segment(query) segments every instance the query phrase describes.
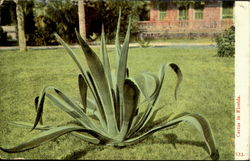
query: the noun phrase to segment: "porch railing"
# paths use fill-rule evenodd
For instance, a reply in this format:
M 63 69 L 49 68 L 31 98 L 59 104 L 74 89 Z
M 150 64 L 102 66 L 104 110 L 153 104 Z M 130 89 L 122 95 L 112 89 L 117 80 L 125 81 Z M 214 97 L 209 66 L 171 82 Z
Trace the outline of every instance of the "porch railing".
M 210 20 L 212 21 L 196 20 L 192 21 L 186 20 L 182 20 L 180 21 L 140 21 L 138 22 L 139 30 L 142 32 L 219 32 L 225 29 L 231 27 L 229 26 L 233 25 L 233 21 L 231 20 L 222 20 L 218 21 Z

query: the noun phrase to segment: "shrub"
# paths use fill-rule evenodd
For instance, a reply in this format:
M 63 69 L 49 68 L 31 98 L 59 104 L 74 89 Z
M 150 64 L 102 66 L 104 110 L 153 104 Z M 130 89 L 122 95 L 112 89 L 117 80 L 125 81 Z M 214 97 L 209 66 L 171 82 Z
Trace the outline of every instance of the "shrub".
M 217 46 L 217 55 L 220 57 L 234 57 L 235 53 L 235 28 L 236 27 L 232 26 L 228 29 L 224 30 L 224 32 L 218 35 L 215 39 Z
M 131 29 L 131 38 L 132 38 L 136 37 L 139 32 L 138 27 L 138 21 L 141 20 L 147 19 L 148 14 L 147 13 L 148 9 L 147 6 L 147 2 L 143 1 L 131 1 L 127 0 L 119 1 L 107 0 L 105 1 L 90 1 L 86 3 L 86 12 L 89 18 L 88 21 L 89 24 L 88 31 L 87 35 L 91 35 L 93 32 L 98 34 L 99 37 L 101 34 L 101 24 L 104 24 L 105 28 L 105 35 L 107 39 L 108 43 L 113 43 L 116 33 L 116 26 L 118 17 L 119 9 L 121 9 L 122 13 L 120 29 L 120 40 L 124 40 L 125 35 L 126 31 L 126 27 L 128 24 L 127 20 L 130 15 L 132 20 Z
M 57 31 L 67 43 L 75 43 L 77 40 L 75 34 L 70 34 L 74 32 L 74 28 L 78 27 L 78 17 L 77 6 L 75 5 L 69 0 L 57 1 L 49 0 L 45 2 L 39 1 L 30 2 L 26 2 L 26 9 L 31 12 L 26 13 L 26 18 L 28 25 L 26 24 L 26 28 L 27 45 L 36 45 L 38 46 L 43 45 L 54 45 L 58 44 L 53 35 L 54 31 Z
M 136 42 L 137 40 L 137 42 L 140 46 L 140 47 L 144 48 L 149 47 L 149 46 L 151 39 L 150 38 L 144 37 L 141 35 L 140 34 L 137 38 Z
M 137 143 L 145 139 L 154 133 L 161 130 L 165 130 L 176 127 L 181 123 L 186 122 L 194 126 L 203 137 L 210 155 L 212 159 L 219 159 L 219 154 L 213 136 L 212 131 L 208 122 L 204 117 L 199 114 L 185 112 L 178 115 L 171 119 L 168 115 L 157 120 L 155 116 L 163 107 L 158 107 L 157 104 L 164 80 L 168 67 L 173 70 L 177 77 L 177 81 L 174 93 L 175 97 L 178 88 L 182 80 L 182 73 L 178 65 L 174 63 L 163 64 L 160 69 L 159 76 L 153 74 L 148 72 L 139 74 L 135 78 L 130 77 L 127 66 L 127 62 L 129 46 L 131 19 L 130 19 L 124 42 L 121 47 L 118 34 L 116 36 L 115 49 L 116 47 L 117 63 L 116 70 L 112 74 L 105 43 L 104 29 L 102 29 L 101 42 L 101 51 L 103 60 L 102 62 L 96 54 L 81 37 L 76 30 L 77 37 L 82 49 L 88 65 L 88 69 L 84 68 L 83 64 L 80 63 L 79 59 L 72 49 L 67 45 L 59 35 L 55 35 L 58 41 L 64 46 L 68 53 L 81 71 L 78 77 L 79 91 L 81 103 L 79 103 L 69 97 L 57 88 L 50 86 L 43 89 L 40 96 L 35 98 L 35 106 L 37 114 L 34 124 L 20 123 L 14 123 L 17 125 L 43 131 L 43 132 L 19 145 L 12 148 L 4 148 L 0 147 L 0 149 L 6 152 L 19 152 L 34 148 L 44 142 L 52 140 L 67 133 L 75 135 L 88 142 L 95 144 L 111 145 L 117 147 L 122 147 Z M 75 122 L 62 126 L 43 126 L 41 121 L 43 113 L 45 98 L 50 100 L 57 107 L 69 115 Z M 89 97 L 87 90 L 90 90 L 93 97 Z M 119 33 L 119 24 L 116 32 Z M 145 105 L 146 109 L 140 109 Z M 153 87 L 151 81 L 155 82 Z M 141 97 L 145 100 L 140 101 Z M 118 25 L 120 19 L 119 15 Z

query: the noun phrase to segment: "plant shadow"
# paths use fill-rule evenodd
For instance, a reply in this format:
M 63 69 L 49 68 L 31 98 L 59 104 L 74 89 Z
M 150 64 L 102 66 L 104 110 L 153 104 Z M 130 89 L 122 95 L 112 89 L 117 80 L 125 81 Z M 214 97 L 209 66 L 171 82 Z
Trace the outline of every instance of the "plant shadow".
M 184 144 L 191 145 L 203 148 L 207 153 L 209 153 L 209 149 L 207 147 L 205 142 L 199 141 L 194 141 L 188 140 L 178 139 L 178 136 L 175 134 L 167 134 L 163 136 L 167 139 L 167 143 L 172 144 L 175 149 L 176 149 L 176 144 Z
M 100 146 L 97 145 L 91 145 L 87 146 L 85 149 L 77 150 L 79 151 L 75 151 L 69 154 L 63 158 L 60 159 L 64 160 L 75 160 L 79 159 L 84 156 L 89 152 L 96 149 L 96 148 Z
M 175 134 L 167 134 L 163 136 L 168 140 L 164 143 L 168 144 L 172 144 L 175 149 L 177 149 L 176 144 L 185 144 L 200 147 L 204 149 L 208 154 L 209 152 L 209 151 L 205 143 L 206 142 L 198 141 L 193 141 L 181 139 L 178 139 L 178 136 Z M 96 148 L 100 148 L 100 145 L 98 145 L 90 144 L 90 145 L 86 147 L 87 148 L 81 150 L 75 151 L 69 154 L 63 158 L 61 159 L 64 160 L 75 160 L 79 159 L 84 156 L 89 152 L 98 149 Z M 126 147 L 124 147 L 117 147 L 115 148 L 122 149 Z M 162 141 L 158 142 L 162 144 Z M 208 159 L 207 157 L 203 159 Z M 154 142 L 157 143 L 157 142 L 158 141 Z

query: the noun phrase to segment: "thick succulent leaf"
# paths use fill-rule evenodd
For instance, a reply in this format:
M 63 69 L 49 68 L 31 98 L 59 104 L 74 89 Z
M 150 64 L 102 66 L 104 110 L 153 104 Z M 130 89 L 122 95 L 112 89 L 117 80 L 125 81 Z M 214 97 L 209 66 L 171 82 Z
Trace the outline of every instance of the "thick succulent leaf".
M 169 64 L 170 66 L 176 74 L 177 76 L 177 81 L 175 89 L 175 94 L 174 92 L 175 98 L 176 100 L 177 98 L 177 91 L 181 82 L 183 78 L 182 72 L 181 71 L 178 65 L 174 63 L 171 63 Z
M 70 132 L 79 130 L 83 130 L 83 128 L 82 127 L 74 126 L 67 126 L 63 127 L 56 127 L 52 129 L 48 130 L 42 132 L 36 136 L 26 141 L 21 144 L 11 148 L 6 148 L 0 147 L 1 150 L 10 153 L 20 152 L 34 148 L 45 142 L 49 141 L 58 137 L 62 135 Z
M 84 70 L 82 69 L 84 69 L 82 65 L 79 60 L 79 59 L 74 52 L 68 45 L 69 44 L 66 44 L 60 36 L 56 33 L 54 34 L 57 40 L 57 41 L 61 43 L 61 45 L 63 45 L 67 52 L 71 57 L 74 61 L 82 73 L 86 80 L 86 75 Z
M 106 77 L 106 79 L 107 79 L 110 86 L 112 88 L 114 87 L 113 84 L 111 76 L 111 72 L 110 67 L 109 58 L 107 52 L 105 39 L 104 30 L 104 26 L 102 26 L 101 41 L 101 51 L 103 58 L 103 64 Z
M 154 121 L 153 120 L 155 119 L 150 120 L 149 127 L 146 128 L 152 128 L 158 126 L 156 125 L 161 125 L 162 123 L 167 122 L 173 113 L 171 113 L 158 119 Z
M 151 129 L 148 131 L 138 136 L 131 138 L 129 138 L 121 143 L 117 144 L 117 146 L 126 146 L 134 144 L 142 141 L 153 134 L 154 133 L 160 130 L 167 129 L 171 128 L 171 127 L 176 125 L 180 123 L 181 122 L 183 122 L 179 120 L 177 121 L 169 122 L 166 124 L 159 127 L 154 127 L 156 128 Z
M 168 122 L 164 125 L 157 127 L 156 127 L 141 135 L 137 137 L 130 139 L 126 140 L 123 144 L 120 144 L 123 146 L 133 144 L 139 142 L 143 140 L 152 134 L 160 130 L 168 129 L 184 121 L 185 122 L 187 122 L 193 125 L 200 133 L 204 139 L 205 142 L 209 150 L 210 157 L 214 160 L 220 159 L 219 158 L 219 154 L 213 135 L 212 130 L 210 126 L 208 121 L 202 116 L 198 114 L 186 114 L 185 112 L 185 115 L 180 115 L 180 117 L 176 117 L 176 118 Z
M 126 68 L 126 78 L 130 77 L 129 76 L 129 70 L 130 69 Z
M 149 97 L 148 94 L 148 89 L 146 76 L 142 74 L 137 75 L 135 78 L 134 78 L 139 88 L 143 95 L 146 99 Z
M 97 129 L 93 123 L 88 117 L 87 115 L 82 112 L 83 113 L 79 113 L 79 111 L 75 109 L 75 108 L 71 106 L 61 99 L 60 99 L 57 97 L 51 94 L 48 94 L 47 92 L 46 96 L 51 100 L 53 104 L 68 114 L 73 118 L 80 122 L 85 128 L 92 129 Z
M 37 96 L 34 101 L 36 113 L 38 110 L 38 106 L 39 100 L 39 96 Z M 41 116 L 40 122 L 41 126 L 43 123 L 42 118 Z
M 86 112 L 87 104 L 87 84 L 84 79 L 82 75 L 80 74 L 79 73 L 78 80 L 79 90 L 82 104 L 83 106 L 83 111 Z
M 39 97 L 37 113 L 33 128 L 32 129 L 32 130 L 35 129 L 38 123 L 42 117 L 43 113 L 45 97 L 46 96 L 54 103 L 60 108 L 69 114 L 74 118 L 78 120 L 82 124 L 85 126 L 89 127 L 89 125 L 85 125 L 87 124 L 82 120 L 80 111 L 83 113 L 84 112 L 80 110 L 72 109 L 71 105 L 65 104 L 60 100 L 52 95 L 48 94 L 48 90 L 51 89 L 59 91 L 59 90 L 54 87 L 50 86 L 48 86 L 43 89 L 40 97 Z M 65 95 L 61 93 L 61 96 L 62 94 L 65 99 L 66 97 Z M 73 105 L 73 103 L 70 104 Z M 67 101 L 69 101 L 68 99 Z M 77 108 L 76 106 L 75 108 Z
M 32 128 L 33 126 L 33 124 L 31 123 L 24 122 L 20 121 L 16 121 L 14 122 L 9 122 L 8 124 L 20 127 L 27 128 Z M 54 127 L 42 125 L 37 125 L 35 129 L 36 130 L 48 130 Z
M 119 37 L 120 27 L 121 13 L 121 7 L 119 10 L 119 14 L 117 27 L 115 41 L 115 45 L 117 56 L 117 63 L 119 64 L 120 57 L 121 53 L 121 47 Z
M 100 140 L 92 136 L 88 136 L 83 133 L 74 131 L 75 132 L 71 132 L 71 134 L 77 137 L 90 143 L 96 144 L 100 144 Z
M 90 98 L 87 98 L 87 105 L 88 109 L 87 107 L 87 112 L 89 112 L 93 114 L 95 114 L 97 110 L 97 106 L 95 102 L 93 102 L 95 101 Z
M 106 78 L 103 66 L 100 60 L 96 54 L 81 37 L 79 33 L 76 30 L 76 33 L 77 37 L 85 56 L 90 70 L 93 77 L 95 84 L 96 82 L 97 89 L 101 99 L 104 111 L 107 121 L 108 130 L 111 135 L 116 135 L 118 132 L 115 116 L 115 111 L 112 98 L 111 89 L 109 84 Z
M 160 73 L 160 75 L 161 87 L 164 80 L 167 70 L 168 65 L 170 68 L 171 66 L 171 68 L 175 73 L 177 77 L 177 81 L 174 93 L 175 99 L 177 99 L 177 91 L 180 84 L 183 78 L 182 72 L 181 71 L 177 64 L 173 63 L 168 63 L 170 64 L 165 64 L 161 66 Z
M 42 119 L 43 109 L 45 99 L 46 91 L 50 89 L 51 88 L 53 89 L 55 87 L 48 87 L 50 86 L 46 87 L 42 90 L 42 91 L 40 95 L 37 107 L 38 107 L 37 109 L 37 113 L 33 128 L 31 130 L 35 129 L 35 128 L 40 120 Z
M 150 117 L 146 116 L 144 121 L 142 123 L 137 130 L 130 134 L 135 135 L 139 132 L 143 131 L 149 127 L 150 126 L 152 126 L 152 122 L 154 121 L 156 114 L 165 106 L 162 106 L 156 109 L 152 112 L 152 116 Z M 130 129 L 133 130 L 133 129 L 134 128 Z
M 182 74 L 181 70 L 180 69 L 177 65 L 173 63 L 168 63 L 170 64 L 165 64 L 161 66 L 160 71 L 160 84 L 157 83 L 157 88 L 153 95 L 151 97 L 153 101 L 152 106 L 149 106 L 150 109 L 147 111 L 149 111 L 147 118 L 146 116 L 146 120 L 152 120 L 152 116 L 153 116 L 155 110 L 154 108 L 156 104 L 159 99 L 159 97 L 162 87 L 165 76 L 166 75 L 167 67 L 170 66 L 176 74 L 177 76 L 177 81 L 174 94 L 175 98 L 177 98 L 177 91 L 179 86 L 181 82 L 183 77 Z M 143 122 L 145 122 L 144 120 Z
M 121 50 L 121 54 L 117 71 L 117 96 L 119 100 L 119 104 L 120 110 L 119 109 L 120 117 L 120 124 L 122 124 L 124 118 L 123 117 L 124 109 L 123 105 L 124 107 L 123 89 L 124 83 L 126 76 L 127 63 L 128 53 L 129 46 L 130 34 L 131 18 L 129 19 L 129 23 L 124 42 Z
M 176 118 L 176 120 L 182 120 L 192 124 L 201 134 L 209 150 L 210 157 L 214 160 L 220 159 L 219 158 L 219 152 L 217 148 L 217 147 L 213 134 L 211 127 L 208 121 L 202 116 L 198 114 L 189 114 L 191 115 L 184 116 L 180 118 Z
M 177 64 L 172 63 L 167 64 L 161 65 L 160 71 L 160 75 L 159 77 L 160 83 L 157 87 L 157 89 L 155 93 L 151 96 L 153 101 L 153 107 L 156 104 L 159 99 L 159 97 L 162 87 L 166 73 L 168 68 L 167 68 L 168 66 L 171 67 L 172 70 L 176 73 L 177 77 L 177 81 L 174 94 L 174 95 L 177 100 L 177 91 L 180 84 L 183 78 L 183 77 L 182 73 L 180 69 Z
M 150 77 L 154 80 L 155 84 L 155 88 L 154 88 L 152 93 L 149 94 L 149 97 L 148 102 L 150 102 L 156 99 L 155 98 L 154 96 L 157 94 L 158 90 L 159 87 L 160 89 L 160 82 L 159 78 L 155 75 L 151 73 L 147 72 L 147 73 L 144 74 L 149 76 L 147 77 Z M 148 87 L 149 90 L 151 84 L 150 84 L 148 80 L 148 84 L 146 84 Z
M 119 139 L 123 140 L 127 134 L 128 130 L 129 130 L 132 123 L 133 119 L 136 114 L 137 107 L 139 100 L 140 92 L 138 88 L 132 80 L 128 79 L 126 79 L 124 83 L 124 107 L 125 109 L 124 114 L 124 118 L 120 134 Z
M 86 113 L 82 111 L 82 107 L 80 106 L 69 97 L 62 92 L 58 89 L 54 89 L 54 90 L 61 99 L 73 109 L 78 113 L 80 114 L 78 115 L 83 115 Z
M 155 75 L 151 73 L 147 72 L 146 73 L 140 74 L 135 77 L 136 84 L 137 84 L 140 90 L 143 94 L 146 99 L 146 101 L 150 102 L 154 99 L 154 95 L 155 95 L 160 84 L 160 82 L 159 78 Z M 155 85 L 152 85 L 152 81 L 150 81 L 150 79 L 153 80 L 154 84 Z M 154 87 L 153 91 L 152 88 L 150 91 L 150 87 L 151 88 Z
M 127 135 L 127 137 L 130 137 L 132 133 L 133 134 L 134 133 L 130 131 L 134 130 L 136 124 L 137 125 L 138 122 L 142 116 L 143 115 L 141 111 L 141 113 L 139 113 L 139 108 L 137 108 L 136 111 L 136 113 L 134 117 L 131 125 L 129 131 Z
M 96 94 L 94 95 L 98 111 L 100 117 L 99 118 L 100 121 L 104 128 L 105 129 L 107 129 L 107 123 L 106 114 L 105 114 L 103 105 L 101 100 L 100 93 L 98 91 L 95 81 L 94 81 L 92 76 L 90 72 L 87 71 L 87 75 L 92 85 L 94 93 Z
M 90 135 L 90 137 L 88 134 L 88 136 L 81 132 L 73 131 L 74 132 L 69 133 L 75 136 L 79 137 L 79 138 L 91 143 L 95 144 L 99 144 L 100 142 L 101 141 L 96 138 Z M 10 122 L 9 124 L 20 127 L 25 128 L 31 128 L 34 126 L 32 125 L 34 124 L 25 122 L 19 121 L 17 122 Z M 50 126 L 39 125 L 34 129 L 37 130 L 49 130 L 56 127 Z
M 126 77 L 127 67 L 128 50 L 129 48 L 130 34 L 131 18 L 129 20 L 129 25 L 126 33 L 125 40 L 122 47 L 121 52 L 117 74 L 117 86 L 118 84 L 119 89 L 123 88 L 123 85 Z
M 181 71 L 177 65 L 173 63 L 168 63 L 170 64 L 165 64 L 161 66 L 160 71 L 159 81 L 160 80 L 159 82 L 158 79 L 155 79 L 156 83 L 156 89 L 154 93 L 150 96 L 150 102 L 147 107 L 145 111 L 143 116 L 141 118 L 137 124 L 131 131 L 133 133 L 137 132 L 137 131 L 147 125 L 148 121 L 151 120 L 153 121 L 152 118 L 154 115 L 155 108 L 154 108 L 159 99 L 159 97 L 162 87 L 165 76 L 167 69 L 168 66 L 170 66 L 172 70 L 173 69 L 177 76 L 177 82 L 175 90 L 175 97 L 176 99 L 177 90 L 182 80 L 182 75 Z M 153 77 L 154 77 L 154 75 L 150 75 Z
M 148 117 L 150 113 L 152 110 L 152 105 L 153 104 L 149 103 L 146 109 L 139 118 L 136 118 L 140 121 L 136 121 L 138 122 L 130 129 L 128 136 L 129 136 L 136 133 L 142 126 Z
M 97 95 L 98 95 L 97 91 L 94 88 L 92 83 L 94 82 L 90 80 L 89 79 L 88 72 L 83 70 L 84 69 L 78 58 L 71 48 L 66 44 L 58 34 L 55 34 L 55 35 L 57 39 L 64 47 L 68 53 L 72 58 L 77 65 L 83 75 L 82 75 L 84 79 L 91 91 L 97 102 L 98 108 L 99 106 L 98 110 L 101 110 L 99 109 L 104 107 L 101 107 L 100 101 Z M 106 122 L 104 117 L 103 119 L 102 117 L 102 121 L 105 122 Z M 101 111 L 98 112 L 102 113 Z
M 119 90 L 118 88 L 114 88 L 113 90 L 112 88 L 112 93 L 114 104 L 115 109 L 115 113 L 117 124 L 118 129 L 119 131 L 121 126 L 120 113 L 120 105 Z M 115 72 L 115 70 L 112 70 L 111 72 L 113 84 L 116 85 L 117 83 L 117 76 Z
M 150 120 L 151 117 L 148 116 L 151 116 L 154 112 L 153 110 L 154 104 L 158 98 L 161 87 L 161 83 L 158 77 L 153 74 L 149 73 L 145 73 L 145 74 L 136 77 L 136 81 L 138 85 L 142 92 L 142 93 L 146 93 L 143 95 L 146 97 L 146 101 L 148 102 L 147 108 L 146 109 L 141 116 L 136 119 L 139 120 L 135 124 L 132 129 L 130 129 L 129 135 L 131 135 L 138 132 L 142 127 L 144 125 L 145 125 L 146 120 Z M 148 77 L 152 77 L 155 83 L 155 88 L 151 94 L 148 94 L 148 91 L 150 84 L 148 84 L 148 79 L 151 79 Z M 142 83 L 142 79 L 143 77 L 145 81 L 143 85 Z

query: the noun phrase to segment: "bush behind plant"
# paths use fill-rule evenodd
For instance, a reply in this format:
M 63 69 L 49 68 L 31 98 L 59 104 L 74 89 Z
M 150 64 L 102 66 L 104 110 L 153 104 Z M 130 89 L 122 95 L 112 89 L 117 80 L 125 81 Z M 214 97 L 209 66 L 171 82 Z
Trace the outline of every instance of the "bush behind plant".
M 235 53 L 235 28 L 236 27 L 232 26 L 228 29 L 224 30 L 224 32 L 219 35 L 215 38 L 215 41 L 217 45 L 217 55 L 220 57 L 234 57 Z

